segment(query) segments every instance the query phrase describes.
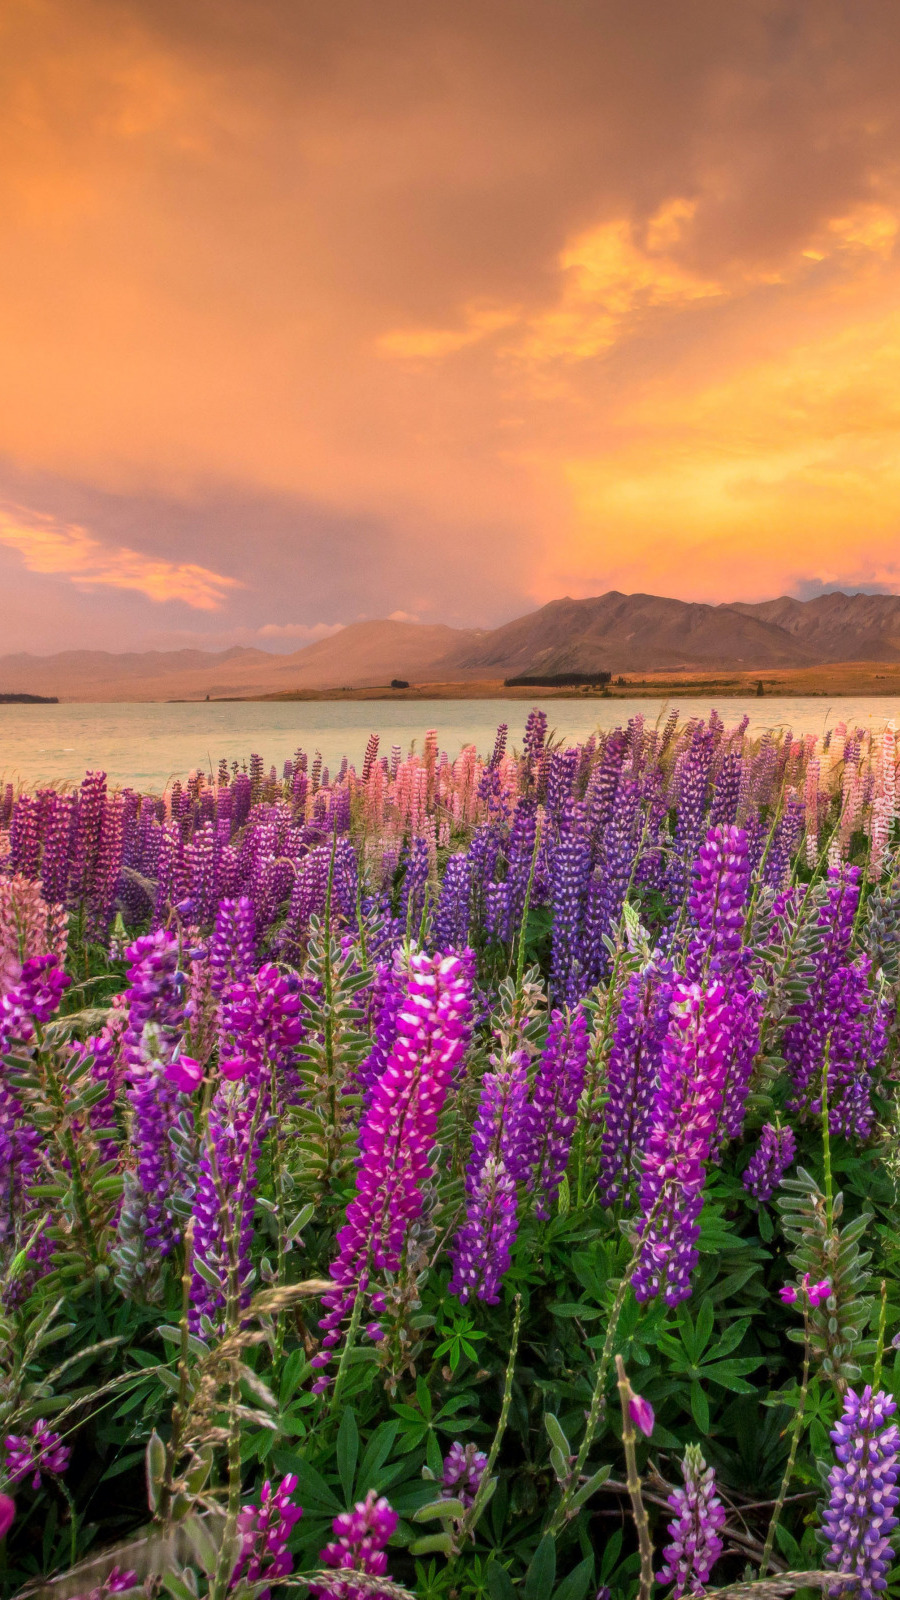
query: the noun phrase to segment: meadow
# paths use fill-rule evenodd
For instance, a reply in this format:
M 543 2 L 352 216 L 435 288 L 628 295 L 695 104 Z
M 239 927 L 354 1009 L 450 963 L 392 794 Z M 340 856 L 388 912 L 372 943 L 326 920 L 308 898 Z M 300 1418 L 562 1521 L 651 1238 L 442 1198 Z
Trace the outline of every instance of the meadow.
M 78 786 L 0 792 L 0 1571 L 5 1595 L 255 1597 L 585 1600 L 900 1593 L 893 1550 L 900 1469 L 900 1293 L 898 1035 L 900 980 L 900 792 L 894 728 L 759 737 L 713 717 L 629 725 L 565 746 L 534 711 L 516 748 L 501 724 L 492 751 L 447 758 L 432 732 L 412 755 L 371 738 L 360 770 L 301 752 L 278 773 L 255 755 L 154 795 L 113 788 L 95 771 Z

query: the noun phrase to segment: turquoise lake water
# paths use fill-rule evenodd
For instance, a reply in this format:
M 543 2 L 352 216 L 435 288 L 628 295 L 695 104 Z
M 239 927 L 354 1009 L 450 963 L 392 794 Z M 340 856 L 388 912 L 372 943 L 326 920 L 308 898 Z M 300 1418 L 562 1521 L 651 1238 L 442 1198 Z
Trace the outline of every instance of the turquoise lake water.
M 104 769 L 112 782 L 155 791 L 194 768 L 214 768 L 220 757 L 243 759 L 255 750 L 277 768 L 300 745 L 312 755 L 317 748 L 332 771 L 344 755 L 359 766 L 370 731 L 378 731 L 383 755 L 397 742 L 405 754 L 429 727 L 437 728 L 440 744 L 453 758 L 467 742 L 487 752 L 499 721 L 509 722 L 511 745 L 519 745 L 530 705 L 526 701 L 488 700 L 147 704 L 0 705 L 0 779 L 26 783 L 79 781 L 85 769 Z M 729 726 L 747 713 L 753 731 L 783 727 L 820 734 L 842 720 L 854 726 L 880 728 L 889 718 L 900 718 L 900 697 L 777 698 L 708 700 L 687 697 L 681 701 L 574 699 L 543 701 L 550 727 L 569 740 L 582 740 L 597 728 L 609 728 L 640 712 L 651 722 L 677 704 L 684 716 L 707 714 L 715 703 Z

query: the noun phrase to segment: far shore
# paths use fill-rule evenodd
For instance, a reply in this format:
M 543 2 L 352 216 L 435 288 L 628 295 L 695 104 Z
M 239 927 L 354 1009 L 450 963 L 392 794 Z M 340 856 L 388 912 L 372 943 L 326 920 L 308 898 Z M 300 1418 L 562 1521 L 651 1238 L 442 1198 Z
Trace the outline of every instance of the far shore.
M 461 682 L 423 682 L 396 689 L 383 685 L 302 689 L 254 695 L 210 696 L 210 703 L 256 702 L 499 699 L 526 701 L 557 699 L 621 699 L 681 697 L 747 698 L 757 696 L 762 683 L 762 697 L 900 696 L 900 664 L 863 662 L 802 669 L 768 669 L 764 671 L 671 672 L 623 675 L 625 682 L 614 682 L 606 688 L 543 686 L 506 686 L 502 679 Z

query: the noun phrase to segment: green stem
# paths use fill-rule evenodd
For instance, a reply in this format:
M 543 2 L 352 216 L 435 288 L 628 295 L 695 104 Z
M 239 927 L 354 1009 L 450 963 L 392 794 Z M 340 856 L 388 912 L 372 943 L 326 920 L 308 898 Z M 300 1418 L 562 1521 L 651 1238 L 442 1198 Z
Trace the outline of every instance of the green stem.
M 328 1410 L 333 1413 L 336 1408 L 345 1379 L 351 1352 L 355 1345 L 360 1324 L 364 1297 L 362 1291 L 358 1288 L 356 1293 L 346 1338 L 343 1345 Z
M 821 1102 L 824 1178 L 826 1205 L 826 1223 L 829 1240 L 833 1233 L 833 1181 L 831 1160 L 828 1095 L 828 1075 L 830 1051 L 830 1035 L 826 1046 L 822 1077 L 822 1098 Z
M 636 1436 L 631 1416 L 630 1403 L 633 1395 L 621 1355 L 616 1356 L 617 1379 L 622 1415 L 622 1437 L 626 1463 L 626 1484 L 631 1501 L 640 1554 L 639 1600 L 649 1600 L 653 1583 L 653 1551 L 646 1508 L 643 1501 L 641 1480 L 636 1461 Z
M 880 1289 L 880 1308 L 875 1361 L 873 1374 L 872 1387 L 873 1393 L 878 1391 L 881 1381 L 886 1325 L 887 1297 L 886 1280 L 882 1279 Z
M 493 1472 L 507 1424 L 510 1406 L 522 1315 L 522 1294 L 516 1294 L 515 1309 L 510 1350 L 505 1375 L 504 1388 L 499 1419 L 474 1501 L 460 1523 L 455 1536 L 449 1559 L 453 1560 L 466 1545 L 493 1490 Z
M 758 1577 L 761 1581 L 766 1577 L 773 1550 L 774 1540 L 794 1470 L 799 1442 L 803 1429 L 803 1420 L 808 1393 L 810 1356 L 809 1302 L 804 1289 L 804 1322 L 805 1328 L 804 1359 L 800 1392 L 796 1409 L 790 1426 L 792 1435 L 789 1454 L 781 1484 L 769 1524 Z
M 52 1061 L 52 1051 L 43 1051 L 40 1030 L 36 1027 L 36 1039 L 44 1068 L 45 1077 L 51 1100 L 58 1115 L 56 1134 L 69 1166 L 73 1195 L 84 1247 L 93 1266 L 97 1267 L 101 1258 L 91 1218 L 87 1192 L 83 1182 L 79 1155 L 69 1122 L 65 1100 Z
M 603 1348 L 597 1370 L 582 1443 L 548 1530 L 553 1537 L 557 1536 L 569 1517 L 569 1504 L 575 1493 L 605 1407 L 605 1389 L 618 1326 L 633 1272 L 637 1265 L 639 1257 L 639 1246 L 620 1281 L 611 1311 Z

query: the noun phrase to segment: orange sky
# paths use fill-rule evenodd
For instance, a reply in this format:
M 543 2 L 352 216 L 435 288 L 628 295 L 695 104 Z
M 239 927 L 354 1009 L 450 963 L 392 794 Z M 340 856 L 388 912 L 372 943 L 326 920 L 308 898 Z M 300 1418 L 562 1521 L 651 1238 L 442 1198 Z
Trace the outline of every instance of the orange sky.
M 0 573 L 6 599 L 0 650 L 250 643 L 289 650 L 354 617 L 395 613 L 461 623 L 494 624 L 557 595 L 642 590 L 715 601 L 841 586 L 900 589 L 900 11 L 894 1 L 539 0 L 161 0 L 5 0 L 0 12 Z

